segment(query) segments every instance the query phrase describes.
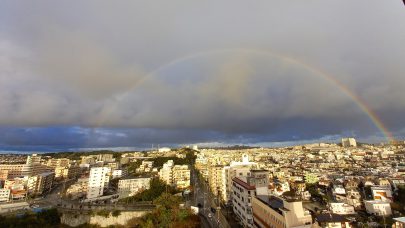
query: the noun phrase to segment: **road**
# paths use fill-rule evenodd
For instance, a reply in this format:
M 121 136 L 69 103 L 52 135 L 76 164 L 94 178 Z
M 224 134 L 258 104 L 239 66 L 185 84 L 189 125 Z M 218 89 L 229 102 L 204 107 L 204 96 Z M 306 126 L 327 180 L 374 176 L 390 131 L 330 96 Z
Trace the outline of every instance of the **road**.
M 217 204 L 215 198 L 209 190 L 207 184 L 199 179 L 201 178 L 197 176 L 197 172 L 192 168 L 192 181 L 194 188 L 194 206 L 199 204 L 203 206 L 200 209 L 200 214 L 201 220 L 207 219 L 211 227 L 230 228 L 230 227 L 224 215 L 222 210 L 218 209 Z M 212 213 L 211 208 L 217 209 L 217 213 Z

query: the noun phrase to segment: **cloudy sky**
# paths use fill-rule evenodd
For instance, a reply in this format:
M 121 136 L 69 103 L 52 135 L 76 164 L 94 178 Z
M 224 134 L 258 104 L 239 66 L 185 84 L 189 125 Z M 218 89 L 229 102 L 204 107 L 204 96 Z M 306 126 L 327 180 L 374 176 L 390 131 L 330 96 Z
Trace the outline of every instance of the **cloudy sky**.
M 344 136 L 353 136 L 367 142 L 385 141 L 384 135 L 358 103 L 357 99 L 379 118 L 392 135 L 400 139 L 405 137 L 405 8 L 400 0 L 369 0 L 245 1 L 241 0 L 207 1 L 174 0 L 168 1 L 41 1 L 2 1 L 0 9 L 0 150 L 59 150 L 71 148 L 132 147 L 144 148 L 156 144 L 173 146 L 198 143 L 202 145 L 244 144 L 255 145 L 277 145 L 318 141 L 333 141 Z

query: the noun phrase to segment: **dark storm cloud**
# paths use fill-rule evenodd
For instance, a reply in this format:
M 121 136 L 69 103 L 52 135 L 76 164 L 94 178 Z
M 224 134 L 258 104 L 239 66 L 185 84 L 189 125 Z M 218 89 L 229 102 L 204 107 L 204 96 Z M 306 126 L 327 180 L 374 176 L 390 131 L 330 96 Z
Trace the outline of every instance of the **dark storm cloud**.
M 181 143 L 194 142 L 255 142 L 306 140 L 320 138 L 324 135 L 353 135 L 363 138 L 381 137 L 378 130 L 350 97 L 326 77 L 332 77 L 345 85 L 366 102 L 396 136 L 403 137 L 405 106 L 404 92 L 405 58 L 405 16 L 400 1 L 328 1 L 312 0 L 303 2 L 259 1 L 213 1 L 195 2 L 176 0 L 171 2 L 129 1 L 112 2 L 106 1 L 88 1 L 76 4 L 69 1 L 5 2 L 0 10 L 0 122 L 10 132 L 15 125 L 25 129 L 32 127 L 62 126 L 56 131 L 64 138 L 77 138 L 77 142 L 66 142 L 70 145 L 81 146 L 129 145 L 156 142 Z M 23 143 L 42 143 L 50 130 L 36 131 L 35 136 L 19 132 L 15 127 L 14 135 L 1 138 L 4 144 Z M 303 62 L 326 73 L 331 76 L 319 75 L 298 62 Z M 93 132 L 92 134 L 72 133 L 70 126 L 81 126 L 80 130 Z M 18 132 L 28 137 L 15 142 Z M 48 144 L 63 143 L 56 138 Z M 90 129 L 105 129 L 98 133 Z

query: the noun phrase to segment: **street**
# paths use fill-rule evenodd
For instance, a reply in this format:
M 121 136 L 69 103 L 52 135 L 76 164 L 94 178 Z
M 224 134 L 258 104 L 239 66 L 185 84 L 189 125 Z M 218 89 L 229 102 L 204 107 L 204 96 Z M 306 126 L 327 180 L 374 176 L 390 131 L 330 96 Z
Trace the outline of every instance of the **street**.
M 230 227 L 224 215 L 223 216 L 223 211 L 218 208 L 215 197 L 209 190 L 207 185 L 204 181 L 200 181 L 200 179 L 197 174 L 196 170 L 193 167 L 192 172 L 192 176 L 191 180 L 193 184 L 194 188 L 194 205 L 197 206 L 200 204 L 202 206 L 199 211 L 201 220 L 208 220 L 210 227 L 215 227 L 226 228 Z M 211 212 L 211 208 L 217 209 L 216 213 Z

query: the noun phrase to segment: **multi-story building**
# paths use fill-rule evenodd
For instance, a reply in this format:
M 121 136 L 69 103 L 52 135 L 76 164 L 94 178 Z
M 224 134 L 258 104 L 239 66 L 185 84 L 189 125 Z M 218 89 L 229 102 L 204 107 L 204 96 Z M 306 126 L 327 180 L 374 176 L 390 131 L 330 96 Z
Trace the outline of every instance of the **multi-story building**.
M 27 183 L 28 192 L 31 194 L 39 195 L 51 190 L 53 181 L 55 176 L 55 173 L 53 172 L 48 172 L 46 173 L 41 173 L 41 174 L 29 177 Z
M 181 188 L 186 188 L 190 186 L 190 170 L 188 166 L 186 165 L 174 165 L 173 160 L 169 160 L 164 164 L 163 165 L 159 172 L 159 178 L 167 184 L 170 185 L 174 185 L 178 188 L 183 189 Z
M 390 186 L 372 186 L 371 189 L 372 195 L 374 200 L 376 200 L 392 202 L 393 197 L 392 196 L 392 191 Z
M 329 203 L 329 208 L 332 213 L 337 214 L 344 215 L 351 214 L 355 214 L 355 210 L 354 206 L 341 202 L 332 202 L 334 203 Z
M 80 174 L 81 168 L 78 166 L 73 165 L 71 166 L 64 167 L 58 166 L 55 168 L 55 178 L 60 179 L 70 179 L 78 177 Z
M 256 188 L 254 185 L 249 185 L 244 177 L 235 177 L 233 180 L 233 186 L 232 191 L 233 189 L 232 198 L 233 212 L 237 215 L 244 227 L 253 227 L 253 218 L 251 204 L 251 199 L 255 196 L 255 192 Z
M 222 176 L 222 184 L 221 188 L 222 192 L 222 197 L 224 202 L 231 202 L 232 200 L 231 196 L 232 194 L 232 182 L 233 178 L 238 177 L 245 177 L 250 175 L 250 170 L 258 168 L 258 164 L 255 162 L 251 162 L 249 161 L 249 157 L 247 154 L 243 154 L 242 156 L 242 160 L 243 161 L 239 162 L 232 161 L 229 166 L 224 167 L 223 173 Z
M 108 186 L 109 180 L 109 176 L 110 168 L 106 167 L 92 167 L 90 171 L 88 187 L 87 195 L 87 199 L 98 198 L 96 197 L 102 196 L 104 192 L 104 188 Z
M 3 181 L 9 178 L 9 170 L 0 170 L 0 181 Z
M 170 185 L 174 184 L 173 183 L 173 174 L 172 169 L 174 165 L 173 160 L 168 160 L 167 162 L 163 164 L 163 166 L 159 171 L 159 178 L 167 184 Z
M 151 179 L 150 177 L 138 178 L 133 178 L 130 177 L 119 180 L 118 185 L 118 192 L 121 198 L 127 197 L 135 195 L 139 192 L 150 188 L 150 183 Z
M 190 170 L 188 166 L 189 165 L 175 165 L 172 169 L 173 179 L 173 183 L 177 188 L 181 189 L 188 188 L 190 185 Z
M 220 196 L 221 194 L 224 190 L 224 183 L 223 185 L 224 180 L 223 171 L 224 171 L 224 167 L 220 165 L 214 165 L 216 166 L 211 166 L 208 171 L 208 183 L 212 193 L 217 196 L 219 192 Z
M 315 220 L 313 226 L 311 227 L 318 228 L 349 228 L 351 227 L 348 220 L 344 217 L 340 215 L 331 213 L 326 213 L 328 214 L 320 214 L 315 216 Z
M 2 177 L 8 177 L 4 179 L 12 179 L 16 177 L 26 176 L 27 175 L 31 175 L 32 171 L 32 167 L 26 164 L 0 164 L 0 169 L 3 173 Z
M 342 138 L 342 146 L 345 147 L 356 147 L 357 145 L 356 140 L 353 138 Z
M 272 195 L 270 196 L 258 195 L 252 198 L 252 204 L 254 221 L 255 227 L 262 227 L 287 228 L 308 225 L 312 224 L 312 217 L 309 211 L 304 209 L 301 201 L 279 197 Z
M 10 201 L 10 197 L 11 193 L 10 189 L 2 188 L 4 189 L 0 189 L 0 202 L 6 202 Z
M 394 222 L 394 225 L 393 223 L 392 228 L 405 228 L 405 217 L 400 217 L 396 218 L 393 218 Z
M 73 199 L 77 199 L 83 197 L 85 197 L 88 191 L 89 178 L 79 178 L 77 182 L 69 187 L 66 192 L 66 194 L 69 198 Z
M 59 167 L 68 167 L 70 163 L 70 159 L 65 158 L 62 158 L 58 159 L 49 159 L 47 162 L 47 166 L 54 168 Z
M 237 177 L 233 178 L 232 189 L 232 201 L 233 209 L 234 213 L 238 216 L 244 227 L 253 227 L 253 218 L 252 211 L 251 198 L 258 194 L 263 195 L 268 195 L 268 170 L 251 170 L 249 176 L 243 177 Z
M 139 168 L 136 169 L 136 172 L 141 173 L 147 172 L 151 172 L 153 169 L 153 161 L 142 161 L 142 163 L 139 167 Z
M 113 156 L 113 154 L 100 154 L 96 155 L 97 162 L 98 161 L 102 161 L 107 163 L 114 162 L 115 160 Z
M 369 201 L 364 201 L 364 203 L 367 213 L 376 215 L 381 216 L 388 216 L 392 215 L 392 211 L 391 209 L 390 202 L 377 200 L 373 200 Z

